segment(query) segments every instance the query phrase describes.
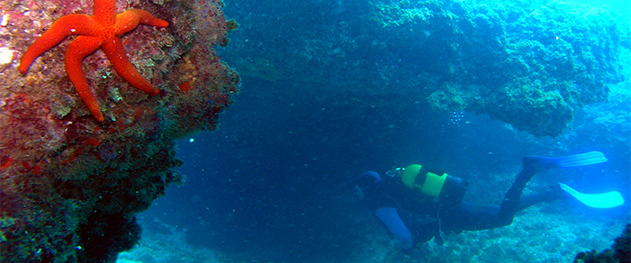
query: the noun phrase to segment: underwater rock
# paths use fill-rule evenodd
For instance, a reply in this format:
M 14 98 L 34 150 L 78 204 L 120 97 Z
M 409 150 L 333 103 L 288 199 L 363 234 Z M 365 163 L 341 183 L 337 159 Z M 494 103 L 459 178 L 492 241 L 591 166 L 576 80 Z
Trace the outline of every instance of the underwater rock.
M 245 35 L 226 51 L 234 53 L 234 65 L 248 70 L 241 73 L 270 81 L 284 80 L 292 82 L 317 83 L 329 89 L 316 95 L 323 101 L 342 104 L 350 98 L 371 97 L 361 103 L 404 112 L 416 102 L 425 102 L 438 111 L 450 112 L 463 110 L 488 115 L 537 136 L 558 136 L 569 126 L 578 110 L 591 103 L 606 101 L 609 85 L 623 81 L 621 66 L 626 62 L 619 54 L 630 47 L 630 23 L 612 10 L 554 1 L 513 1 L 498 3 L 486 3 L 477 1 L 429 0 L 420 1 L 380 0 L 338 3 L 344 8 L 334 9 L 326 4 L 285 0 L 273 5 L 257 2 L 251 5 L 266 10 L 275 10 L 267 16 L 250 16 L 246 10 L 238 10 L 247 21 L 240 21 L 247 28 L 239 33 Z M 299 15 L 319 10 L 318 17 Z M 255 63 L 261 54 L 265 54 L 265 63 Z M 268 16 L 273 16 L 284 23 L 269 22 Z
M 594 250 L 583 252 L 578 253 L 574 261 L 572 262 L 579 263 L 626 263 L 631 262 L 631 225 L 627 224 L 623 232 L 620 236 L 616 238 L 614 243 L 611 247 L 611 249 L 606 249 L 599 253 Z
M 624 61 L 620 57 L 621 50 L 629 47 L 629 30 L 608 10 L 551 1 L 543 3 L 528 1 L 515 1 L 498 4 L 487 4 L 431 0 L 413 4 L 407 1 L 374 1 L 377 10 L 372 17 L 384 30 L 390 38 L 401 42 L 397 51 L 410 54 L 415 61 L 409 62 L 421 65 L 414 70 L 440 76 L 437 81 L 428 81 L 423 87 L 423 93 L 429 93 L 429 103 L 438 109 L 443 109 L 445 105 L 456 105 L 447 111 L 462 110 L 487 114 L 537 136 L 558 136 L 573 120 L 575 111 L 590 103 L 605 101 L 609 90 L 607 85 L 623 81 L 621 68 Z M 457 95 L 441 96 L 442 100 L 436 100 L 436 93 L 445 93 L 444 83 L 451 83 L 449 93 Z
M 0 101 L 0 262 L 113 262 L 119 252 L 129 249 L 138 242 L 141 232 L 134 215 L 148 208 L 153 200 L 163 195 L 168 184 L 181 182 L 182 178 L 174 169 L 182 164 L 175 157 L 174 140 L 198 131 L 215 129 L 218 124 L 218 115 L 232 104 L 232 95 L 239 92 L 239 75 L 218 58 L 213 46 L 228 44 L 227 34 L 236 27 L 236 22 L 224 18 L 221 0 L 197 2 L 172 0 L 152 3 L 134 0 L 116 0 L 116 13 L 121 13 L 133 6 L 169 23 L 168 27 L 161 28 L 141 25 L 121 37 L 126 56 L 142 76 L 161 92 L 157 96 L 151 96 L 135 88 L 115 71 L 103 52 L 98 50 L 83 60 L 82 67 L 91 91 L 100 105 L 105 120 L 101 123 L 90 113 L 67 76 L 64 64 L 65 53 L 73 37 L 69 37 L 37 58 L 25 74 L 18 73 L 18 64 L 27 48 L 60 17 L 73 13 L 92 15 L 93 1 L 67 0 L 43 0 L 39 1 L 2 1 L 0 5 L 3 22 L 0 28 L 2 57 L 10 55 L 10 63 L 2 63 Z M 187 82 L 186 92 L 179 88 Z

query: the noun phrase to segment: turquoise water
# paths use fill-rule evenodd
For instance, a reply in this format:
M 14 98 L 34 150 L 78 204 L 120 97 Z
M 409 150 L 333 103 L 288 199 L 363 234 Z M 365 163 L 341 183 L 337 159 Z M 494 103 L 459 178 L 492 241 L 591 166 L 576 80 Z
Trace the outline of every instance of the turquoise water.
M 375 5 L 393 2 L 306 1 L 226 1 L 225 14 L 242 24 L 231 36 L 231 43 L 220 51 L 222 58 L 242 74 L 242 91 L 233 107 L 222 115 L 218 131 L 196 135 L 178 142 L 178 154 L 185 164 L 180 171 L 187 179 L 182 186 L 173 186 L 149 210 L 139 216 L 144 236 L 136 248 L 119 256 L 121 262 L 570 262 L 579 251 L 608 248 L 629 221 L 630 126 L 629 36 L 609 36 L 603 28 L 601 45 L 606 58 L 593 58 L 605 73 L 579 70 L 586 60 L 576 59 L 566 73 L 551 56 L 523 54 L 531 74 L 514 75 L 500 65 L 489 65 L 510 45 L 541 45 L 543 52 L 549 52 L 557 35 L 577 54 L 582 47 L 566 29 L 577 25 L 554 20 L 543 3 L 517 12 L 542 14 L 539 22 L 555 26 L 551 34 L 521 30 L 515 19 L 492 4 L 485 20 L 506 23 L 478 34 L 457 34 L 466 27 L 434 27 L 438 13 L 418 13 L 425 6 L 410 0 L 396 6 L 407 12 L 388 12 L 409 17 L 375 17 Z M 534 206 L 518 213 L 513 224 L 500 228 L 446 235 L 443 246 L 433 241 L 415 244 L 414 250 L 403 254 L 371 211 L 352 195 L 353 180 L 365 170 L 386 171 L 395 166 L 423 163 L 466 179 L 470 184 L 465 198 L 473 202 L 498 204 L 521 166 L 521 157 L 529 155 L 555 156 L 571 154 L 595 150 L 601 151 L 610 159 L 607 163 L 574 169 L 559 169 L 536 175 L 524 192 L 537 192 L 561 181 L 586 194 L 619 190 L 627 203 L 614 209 L 591 209 L 569 199 Z M 510 116 L 480 101 L 494 94 L 489 87 L 518 78 L 525 84 L 540 83 L 541 90 L 558 91 L 563 81 L 584 94 L 564 101 L 573 116 L 543 125 L 528 126 L 523 123 L 543 124 L 563 114 L 538 115 L 538 111 L 516 111 Z M 620 25 L 629 29 L 629 1 L 585 3 L 595 7 L 607 6 Z M 465 20 L 464 14 L 478 15 L 483 9 L 479 3 L 459 13 L 455 11 L 442 17 Z M 497 40 L 501 49 L 489 45 L 485 34 L 497 34 L 513 40 Z M 447 99 L 432 100 L 435 90 L 447 90 Z M 544 130 L 567 119 L 567 127 Z M 480 50 L 479 54 L 462 53 L 458 50 Z M 489 51 L 471 45 L 480 41 Z M 545 130 L 554 136 L 533 134 Z M 399 23 L 380 27 L 386 21 Z M 608 43 L 627 45 L 612 47 Z M 612 55 L 608 49 L 620 51 Z

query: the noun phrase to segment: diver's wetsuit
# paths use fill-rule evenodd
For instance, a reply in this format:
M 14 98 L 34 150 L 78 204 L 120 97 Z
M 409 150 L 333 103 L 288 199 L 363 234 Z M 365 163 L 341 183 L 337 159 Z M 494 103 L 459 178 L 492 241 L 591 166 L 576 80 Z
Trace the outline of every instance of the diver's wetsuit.
M 399 241 L 404 249 L 410 248 L 413 241 L 424 242 L 436 236 L 438 241 L 442 242 L 440 235 L 441 231 L 447 233 L 452 232 L 459 233 L 464 230 L 479 230 L 505 226 L 512 223 L 515 213 L 540 202 L 552 201 L 562 197 L 561 190 L 556 188 L 542 193 L 522 196 L 522 191 L 529 180 L 538 172 L 549 167 L 537 164 L 536 160 L 526 157 L 522 170 L 517 176 L 512 186 L 507 192 L 501 205 L 479 205 L 467 202 L 444 200 L 436 201 L 429 197 L 424 197 L 419 194 L 408 189 L 404 186 L 399 178 L 383 178 L 384 182 L 373 197 L 377 216 L 388 229 Z

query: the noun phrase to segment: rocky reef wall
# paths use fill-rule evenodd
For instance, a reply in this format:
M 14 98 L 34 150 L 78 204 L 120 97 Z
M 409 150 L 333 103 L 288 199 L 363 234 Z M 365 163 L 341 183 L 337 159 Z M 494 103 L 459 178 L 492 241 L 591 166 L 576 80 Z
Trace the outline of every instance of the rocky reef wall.
M 239 75 L 221 60 L 213 47 L 228 44 L 228 33 L 237 27 L 236 22 L 224 19 L 222 1 L 115 1 L 116 14 L 132 8 L 144 10 L 169 23 L 167 27 L 160 28 L 141 24 L 135 29 L 121 37 L 125 53 L 138 72 L 160 92 L 152 96 L 136 88 L 120 76 L 104 52 L 98 50 L 84 59 L 81 67 L 104 116 L 102 123 L 90 113 L 67 75 L 64 58 L 72 55 L 69 49 L 70 37 L 41 55 L 24 75 L 18 72 L 18 65 L 28 47 L 59 18 L 71 14 L 93 15 L 93 1 L 65 0 L 17 0 L 0 2 L 2 22 L 0 28 L 0 162 L 0 262 L 113 262 L 119 252 L 130 249 L 140 238 L 140 230 L 134 215 L 148 208 L 153 200 L 163 195 L 168 184 L 181 182 L 182 178 L 174 169 L 182 164 L 175 158 L 174 139 L 203 130 L 214 130 L 218 124 L 218 115 L 232 104 L 231 96 L 239 91 Z
M 622 65 L 628 62 L 620 58 L 620 53 L 631 46 L 629 21 L 612 10 L 556 1 L 509 1 L 503 2 L 438 0 L 418 1 L 396 0 L 377 0 L 364 2 L 331 2 L 306 3 L 287 1 L 281 5 L 251 4 L 247 1 L 240 1 L 245 19 L 243 37 L 228 50 L 240 55 L 233 60 L 242 74 L 274 81 L 283 79 L 295 82 L 319 83 L 331 91 L 317 95 L 332 103 L 372 96 L 366 105 L 405 109 L 416 103 L 427 103 L 437 110 L 450 112 L 463 110 L 488 115 L 539 137 L 555 137 L 563 133 L 572 121 L 576 112 L 586 105 L 607 100 L 608 85 L 622 82 Z M 258 13 L 273 12 L 275 20 L 247 15 L 256 8 L 262 8 Z M 318 16 L 303 17 L 298 14 L 317 10 Z
M 427 100 L 433 107 L 446 111 L 463 110 L 487 114 L 537 136 L 558 136 L 573 120 L 575 111 L 590 103 L 605 101 L 608 93 L 607 85 L 623 81 L 620 53 L 624 47 L 629 48 L 629 30 L 608 10 L 557 2 L 517 1 L 490 4 L 483 1 L 426 1 L 414 4 L 404 1 L 380 1 L 374 3 L 377 9 L 372 18 L 390 33 L 390 37 L 401 43 L 398 49 L 410 54 L 415 65 L 413 71 L 434 77 L 430 79 L 420 80 L 420 86 L 424 87 Z

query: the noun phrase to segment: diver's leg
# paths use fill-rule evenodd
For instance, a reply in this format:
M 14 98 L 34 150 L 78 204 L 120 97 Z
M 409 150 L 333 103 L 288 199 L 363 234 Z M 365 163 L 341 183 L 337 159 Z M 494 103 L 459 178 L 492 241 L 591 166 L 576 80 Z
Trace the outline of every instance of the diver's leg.
M 519 202 L 515 209 L 516 209 L 515 213 L 525 209 L 533 205 L 544 202 L 549 202 L 553 201 L 567 197 L 558 185 L 552 185 L 548 190 L 544 192 L 526 195 L 521 197 Z
M 450 214 L 444 216 L 443 222 L 445 231 L 452 231 L 457 232 L 463 230 L 476 230 L 489 229 L 509 225 L 512 221 L 515 214 L 520 211 L 538 203 L 551 201 L 559 199 L 565 196 L 559 186 L 540 193 L 519 196 L 516 202 L 512 201 L 505 201 L 502 206 L 492 205 L 483 205 L 464 202 L 450 212 Z
M 500 208 L 498 216 L 498 223 L 502 225 L 507 225 L 511 223 L 516 212 L 524 208 L 520 201 L 523 190 L 532 177 L 536 174 L 538 170 L 537 159 L 528 157 L 523 158 L 523 166 L 521 172 L 517 176 L 513 184 L 506 193 Z
M 532 205 L 537 198 L 524 197 L 526 202 L 520 201 L 522 192 L 526 185 L 537 172 L 539 168 L 536 160 L 526 156 L 523 160 L 523 166 L 521 171 L 517 176 L 514 182 L 505 195 L 501 206 L 493 205 L 482 205 L 465 202 L 461 202 L 458 206 L 453 209 L 447 211 L 447 214 L 443 218 L 443 224 L 444 230 L 456 231 L 467 230 L 478 230 L 487 229 L 504 226 L 511 224 L 515 213 L 524 208 L 524 204 Z
M 556 200 L 565 196 L 560 188 L 554 188 L 550 191 L 539 194 L 522 197 L 522 192 L 526 185 L 537 172 L 556 167 L 574 167 L 602 163 L 608 160 L 601 152 L 595 151 L 585 153 L 559 157 L 539 157 L 535 156 L 523 158 L 523 166 L 522 170 L 517 176 L 514 182 L 505 195 L 497 217 L 497 222 L 492 222 L 495 226 L 507 225 L 511 223 L 516 212 L 540 202 Z

